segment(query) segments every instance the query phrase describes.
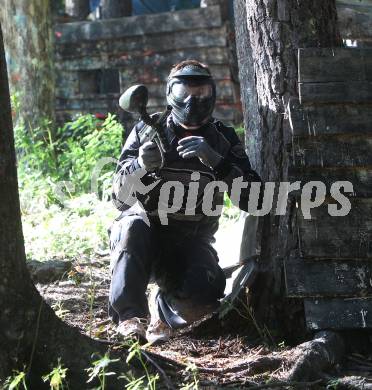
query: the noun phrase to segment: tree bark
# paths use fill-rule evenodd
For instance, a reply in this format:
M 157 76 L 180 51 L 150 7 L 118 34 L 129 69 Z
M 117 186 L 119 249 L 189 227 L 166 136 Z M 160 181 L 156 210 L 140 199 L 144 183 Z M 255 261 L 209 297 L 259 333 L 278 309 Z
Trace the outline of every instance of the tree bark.
M 16 368 L 23 370 L 26 365 L 33 388 L 42 389 L 41 375 L 50 371 L 51 366 L 55 366 L 59 357 L 68 369 L 71 388 L 84 388 L 85 378 L 84 371 L 90 364 L 92 352 L 104 353 L 108 348 L 100 343 L 82 335 L 75 329 L 62 322 L 42 299 L 32 282 L 26 267 L 24 244 L 22 229 L 16 169 L 16 160 L 12 127 L 11 111 L 3 41 L 0 26 L 0 208 L 0 383 Z
M 250 160 L 253 169 L 259 172 L 262 170 L 260 156 L 261 144 L 262 144 L 260 128 L 260 119 L 258 109 L 258 105 L 255 81 L 255 76 L 252 55 L 252 50 L 249 39 L 249 35 L 247 23 L 247 17 L 245 0 L 234 0 L 234 9 L 235 29 L 237 56 L 239 60 L 239 76 L 240 82 L 241 98 L 243 109 L 245 133 L 245 144 Z
M 78 20 L 85 20 L 89 14 L 90 12 L 89 0 L 66 0 L 65 2 L 65 6 L 66 14 Z
M 102 19 L 118 18 L 120 17 L 131 16 L 132 12 L 132 4 L 131 0 L 102 0 Z
M 304 343 L 293 349 L 292 355 L 295 363 L 287 375 L 285 380 L 292 381 L 304 381 L 317 380 L 323 372 L 336 364 L 341 362 L 345 352 L 345 347 L 343 339 L 339 334 L 331 331 L 322 331 L 315 335 L 314 339 Z
M 52 19 L 49 1 L 45 0 L 5 0 L 5 4 L 0 7 L 0 19 L 4 32 L 4 40 L 10 77 L 11 94 L 16 94 L 19 102 L 16 119 L 24 122 L 26 126 L 36 127 L 45 119 L 54 120 L 54 102 L 55 90 L 54 90 L 52 33 L 51 24 Z
M 290 140 L 289 125 L 286 114 L 286 108 L 290 97 L 297 97 L 297 48 L 302 47 L 333 47 L 343 45 L 337 26 L 337 15 L 335 0 L 239 0 L 236 9 L 243 14 L 245 2 L 246 26 L 237 26 L 238 38 L 239 63 L 243 65 L 241 73 L 243 88 L 247 86 L 248 97 L 243 94 L 246 123 L 249 150 L 255 150 L 253 159 L 255 167 L 265 182 L 270 181 L 276 182 L 287 181 L 288 157 L 287 146 Z M 284 300 L 284 284 L 282 278 L 282 261 L 297 244 L 291 233 L 292 212 L 296 206 L 292 200 L 288 205 L 286 216 L 275 216 L 275 201 L 273 211 L 264 218 L 261 246 L 261 263 L 262 273 L 251 290 L 256 316 L 270 326 L 280 329 L 288 327 L 292 320 Z M 254 71 L 254 78 L 252 74 L 252 64 Z M 253 129 L 257 125 L 258 131 Z M 251 51 L 252 61 L 249 57 Z

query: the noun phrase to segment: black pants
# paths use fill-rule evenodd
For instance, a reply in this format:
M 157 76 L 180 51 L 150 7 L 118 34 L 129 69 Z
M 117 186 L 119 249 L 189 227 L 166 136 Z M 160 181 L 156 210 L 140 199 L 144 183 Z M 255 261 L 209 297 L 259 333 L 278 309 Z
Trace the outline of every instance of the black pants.
M 202 235 L 188 233 L 180 226 L 165 226 L 153 224 L 149 227 L 139 215 L 127 215 L 113 224 L 110 237 L 112 277 L 111 281 L 109 299 L 109 314 L 116 323 L 134 317 L 148 317 L 148 307 L 146 291 L 151 276 L 153 276 L 163 294 L 179 299 L 188 299 L 196 303 L 214 304 L 223 294 L 226 280 L 222 270 L 219 266 L 217 254 L 207 239 Z

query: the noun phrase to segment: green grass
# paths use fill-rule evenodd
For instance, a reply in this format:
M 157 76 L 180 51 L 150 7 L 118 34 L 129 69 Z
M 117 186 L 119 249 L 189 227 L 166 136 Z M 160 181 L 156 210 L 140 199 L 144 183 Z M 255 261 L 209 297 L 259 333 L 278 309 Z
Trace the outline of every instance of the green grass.
M 38 207 L 36 206 L 22 215 L 23 229 L 24 233 L 27 258 L 41 261 L 55 258 L 64 259 L 71 259 L 83 256 L 90 256 L 99 251 L 108 250 L 108 235 L 107 230 L 118 213 L 113 206 L 111 202 L 98 200 L 95 194 L 85 194 L 67 201 L 64 208 L 57 205 L 46 206 L 42 204 Z

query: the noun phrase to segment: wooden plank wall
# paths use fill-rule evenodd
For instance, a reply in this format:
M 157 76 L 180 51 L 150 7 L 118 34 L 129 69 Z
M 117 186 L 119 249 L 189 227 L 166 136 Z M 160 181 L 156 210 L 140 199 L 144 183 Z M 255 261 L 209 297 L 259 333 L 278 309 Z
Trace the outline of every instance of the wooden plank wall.
M 180 61 L 192 58 L 198 59 L 209 64 L 217 82 L 217 102 L 215 116 L 230 123 L 241 123 L 242 119 L 239 88 L 231 72 L 233 60 L 232 50 L 229 38 L 229 24 L 222 19 L 219 5 L 210 7 L 159 14 L 127 17 L 118 19 L 60 24 L 55 27 L 56 44 L 57 86 L 56 107 L 58 117 L 63 120 L 78 112 L 106 112 L 119 110 L 118 103 L 119 93 L 96 94 L 81 89 L 81 72 L 105 69 L 118 69 L 121 93 L 130 86 L 137 83 L 145 83 L 150 89 L 149 112 L 154 112 L 164 109 L 166 103 L 165 96 L 165 82 L 171 66 Z
M 289 181 L 320 181 L 326 184 L 327 194 L 325 204 L 311 211 L 311 219 L 306 219 L 298 207 L 293 228 L 297 237 L 298 247 L 284 263 L 288 297 L 300 297 L 304 299 L 307 323 L 310 329 L 372 328 L 372 83 L 372 49 L 299 49 L 299 100 L 290 101 L 289 111 L 292 134 L 292 154 Z M 351 211 L 345 216 L 330 216 L 328 206 L 338 204 L 331 196 L 330 187 L 336 181 L 351 181 L 354 191 L 346 194 L 351 204 Z

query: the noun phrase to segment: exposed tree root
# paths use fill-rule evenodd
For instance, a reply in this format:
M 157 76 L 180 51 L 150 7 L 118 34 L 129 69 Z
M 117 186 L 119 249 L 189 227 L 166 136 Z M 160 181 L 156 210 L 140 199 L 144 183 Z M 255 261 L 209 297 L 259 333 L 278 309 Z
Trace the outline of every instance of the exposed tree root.
M 327 378 L 329 384 L 330 382 L 336 390 L 372 390 L 372 384 L 370 380 L 369 382 L 366 378 L 358 376 L 350 376 L 339 378 L 333 378 L 327 375 L 323 376 Z
M 297 361 L 290 371 L 287 377 L 288 381 L 298 381 L 315 380 L 319 378 L 323 370 L 328 369 L 340 361 L 344 354 L 344 342 L 341 336 L 337 333 L 329 331 L 322 331 L 315 335 L 314 339 L 308 342 L 303 343 L 294 349 L 295 355 Z

